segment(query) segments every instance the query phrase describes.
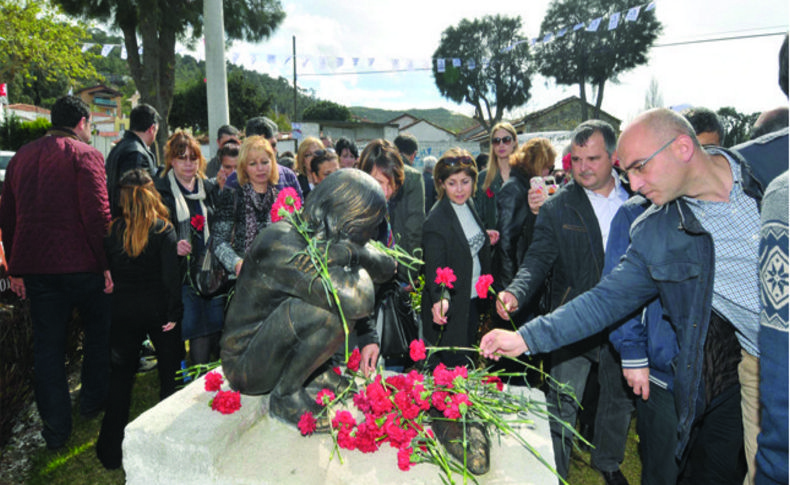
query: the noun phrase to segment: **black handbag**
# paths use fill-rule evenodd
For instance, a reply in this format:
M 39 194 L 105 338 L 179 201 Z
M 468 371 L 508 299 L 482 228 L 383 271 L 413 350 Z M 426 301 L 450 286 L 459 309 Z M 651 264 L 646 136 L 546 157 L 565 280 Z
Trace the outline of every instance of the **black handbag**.
M 381 320 L 380 355 L 385 358 L 409 357 L 409 343 L 419 337 L 419 319 L 411 304 L 410 294 L 394 281 L 387 284 L 379 290 L 379 295 L 377 299 L 376 318 Z
M 210 235 L 208 244 L 202 258 L 197 262 L 199 263 L 194 280 L 197 291 L 204 297 L 209 298 L 228 293 L 235 284 L 235 279 L 231 279 L 230 274 L 224 266 L 214 254 L 214 237 Z

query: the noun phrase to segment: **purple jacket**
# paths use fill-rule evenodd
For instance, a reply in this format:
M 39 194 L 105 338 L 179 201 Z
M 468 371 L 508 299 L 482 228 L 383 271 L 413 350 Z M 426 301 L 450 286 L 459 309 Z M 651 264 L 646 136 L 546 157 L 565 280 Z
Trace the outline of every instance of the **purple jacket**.
M 72 131 L 50 130 L 45 136 L 21 147 L 8 165 L 0 205 L 0 228 L 11 275 L 42 274 L 58 274 L 84 272 L 99 273 L 109 268 L 102 243 L 108 229 L 110 217 L 103 156 L 99 151 L 78 139 Z

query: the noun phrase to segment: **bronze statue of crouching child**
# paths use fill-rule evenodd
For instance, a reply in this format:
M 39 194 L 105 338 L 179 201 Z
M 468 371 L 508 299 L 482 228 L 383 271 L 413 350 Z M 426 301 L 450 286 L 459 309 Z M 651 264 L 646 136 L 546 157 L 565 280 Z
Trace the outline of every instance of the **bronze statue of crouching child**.
M 320 408 L 308 390 L 344 385 L 339 377 L 325 364 L 345 340 L 343 325 L 334 301 L 327 296 L 316 268 L 306 252 L 307 240 L 289 221 L 283 220 L 267 227 L 257 236 L 245 258 L 226 316 L 221 345 L 221 356 L 224 373 L 232 387 L 244 394 L 255 395 L 270 393 L 270 413 L 282 420 L 296 425 L 303 412 L 310 411 L 317 415 Z M 302 215 L 314 239 L 324 248 L 328 247 L 327 262 L 329 276 L 337 292 L 350 332 L 358 320 L 367 321 L 374 308 L 374 284 L 390 280 L 395 272 L 397 262 L 367 243 L 377 232 L 386 212 L 386 202 L 382 189 L 372 177 L 358 170 L 341 170 L 328 177 L 311 192 Z M 360 347 L 379 341 L 374 328 L 357 329 Z M 331 425 L 324 416 L 317 424 L 317 431 L 328 431 Z

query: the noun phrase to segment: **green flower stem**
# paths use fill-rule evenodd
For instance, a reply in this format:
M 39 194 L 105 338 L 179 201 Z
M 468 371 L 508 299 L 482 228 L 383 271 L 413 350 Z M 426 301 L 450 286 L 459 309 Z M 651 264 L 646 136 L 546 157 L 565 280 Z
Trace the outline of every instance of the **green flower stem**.
M 504 309 L 506 307 L 505 306 L 501 299 L 495 290 L 490 286 L 489 285 L 488 291 L 494 295 L 497 301 L 501 304 Z M 510 314 L 510 312 L 508 312 L 508 318 L 515 332 L 516 331 L 519 330 L 518 329 L 513 320 Z

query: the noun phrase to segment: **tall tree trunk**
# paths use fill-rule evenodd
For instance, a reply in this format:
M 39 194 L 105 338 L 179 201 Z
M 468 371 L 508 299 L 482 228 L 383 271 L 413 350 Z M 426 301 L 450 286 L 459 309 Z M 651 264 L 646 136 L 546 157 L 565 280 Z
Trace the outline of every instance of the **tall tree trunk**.
M 604 79 L 597 83 L 597 96 L 595 108 L 593 118 L 600 119 L 601 114 L 601 109 L 604 92 L 604 87 L 606 80 Z
M 583 76 L 579 81 L 579 85 L 581 104 L 581 108 L 582 122 L 588 120 L 588 113 L 587 104 L 586 89 L 585 80 Z

